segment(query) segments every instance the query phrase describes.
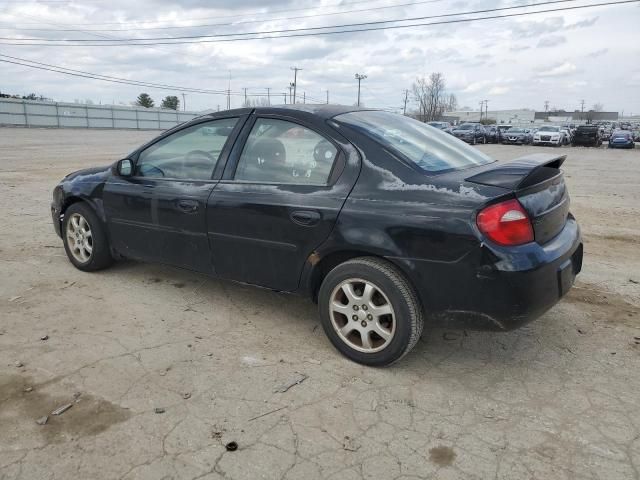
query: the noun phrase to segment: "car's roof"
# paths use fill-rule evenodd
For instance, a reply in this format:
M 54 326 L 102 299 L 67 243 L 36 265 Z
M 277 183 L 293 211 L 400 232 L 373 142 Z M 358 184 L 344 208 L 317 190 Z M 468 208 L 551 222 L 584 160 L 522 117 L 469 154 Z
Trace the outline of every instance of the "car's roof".
M 298 112 L 304 114 L 309 114 L 314 115 L 322 119 L 329 119 L 341 114 L 357 111 L 370 111 L 375 109 L 364 108 L 352 106 L 333 104 L 288 104 L 284 105 L 278 105 L 250 108 L 243 108 L 211 113 L 204 116 L 218 116 L 222 114 L 249 114 L 253 112 L 261 114 L 270 114 Z

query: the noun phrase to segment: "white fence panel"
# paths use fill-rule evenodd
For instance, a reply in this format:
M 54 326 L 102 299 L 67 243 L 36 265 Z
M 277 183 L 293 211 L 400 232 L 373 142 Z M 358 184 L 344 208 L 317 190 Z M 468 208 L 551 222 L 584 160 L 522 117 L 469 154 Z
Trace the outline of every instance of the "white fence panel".
M 154 108 L 149 109 L 137 107 L 86 105 L 67 103 L 46 102 L 9 98 L 0 98 L 0 125 L 29 127 L 127 129 L 169 129 L 181 123 L 192 119 L 200 114 L 194 112 L 183 112 Z

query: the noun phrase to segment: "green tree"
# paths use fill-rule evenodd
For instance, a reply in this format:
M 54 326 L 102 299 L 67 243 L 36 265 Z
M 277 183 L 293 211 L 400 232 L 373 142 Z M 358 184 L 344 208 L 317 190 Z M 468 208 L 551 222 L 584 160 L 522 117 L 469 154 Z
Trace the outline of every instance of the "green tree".
M 141 93 L 138 97 L 135 103 L 135 105 L 141 106 L 147 108 L 155 107 L 154 106 L 154 102 L 152 98 L 146 93 Z
M 161 104 L 161 108 L 176 110 L 180 109 L 179 108 L 179 100 L 177 96 L 167 96 L 162 100 Z

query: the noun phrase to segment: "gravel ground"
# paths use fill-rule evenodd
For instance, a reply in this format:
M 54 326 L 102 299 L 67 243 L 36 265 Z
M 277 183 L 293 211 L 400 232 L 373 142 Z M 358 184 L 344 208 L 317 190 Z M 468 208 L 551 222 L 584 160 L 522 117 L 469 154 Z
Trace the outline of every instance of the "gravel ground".
M 102 273 L 86 274 L 72 268 L 51 225 L 49 207 L 52 188 L 67 172 L 116 160 L 157 132 L 72 130 L 0 129 L 0 196 L 4 210 L 0 242 L 0 479 L 259 479 L 534 479 L 633 479 L 640 475 L 640 151 L 562 148 L 574 210 L 585 236 L 585 267 L 571 293 L 541 319 L 515 332 L 493 333 L 428 330 L 413 352 L 391 368 L 374 370 L 350 362 L 335 352 L 318 326 L 315 305 L 304 299 L 220 281 L 168 267 L 125 261 Z M 485 145 L 478 147 L 501 160 L 536 151 L 560 151 L 534 147 Z M 284 393 L 277 390 L 301 374 L 307 378 Z M 49 413 L 69 402 L 74 406 L 57 417 Z M 238 442 L 235 452 L 225 449 L 228 442 Z M 46 426 L 35 421 L 49 414 Z

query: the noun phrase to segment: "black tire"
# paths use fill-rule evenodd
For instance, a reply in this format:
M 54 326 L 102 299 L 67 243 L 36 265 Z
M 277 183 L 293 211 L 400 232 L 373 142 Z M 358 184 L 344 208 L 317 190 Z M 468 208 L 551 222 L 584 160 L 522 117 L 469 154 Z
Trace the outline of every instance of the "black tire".
M 80 270 L 85 271 L 96 271 L 110 266 L 114 261 L 111 255 L 108 239 L 103 224 L 90 206 L 83 202 L 79 202 L 73 204 L 65 210 L 62 228 L 63 241 L 66 253 L 71 263 Z M 91 242 L 92 250 L 89 257 L 85 262 L 75 257 L 69 244 L 68 231 L 68 225 L 75 213 L 84 218 L 90 227 L 91 235 Z
M 323 281 L 318 294 L 318 305 L 322 326 L 327 336 L 336 349 L 351 360 L 361 364 L 377 367 L 387 366 L 399 360 L 413 348 L 421 336 L 424 325 L 424 313 L 414 289 L 402 272 L 389 262 L 373 257 L 360 257 L 342 263 L 329 272 Z M 374 284 L 385 295 L 393 310 L 393 321 L 395 325 L 395 332 L 381 350 L 374 352 L 363 352 L 354 348 L 341 338 L 333 324 L 331 311 L 332 295 L 341 283 L 353 279 L 359 279 Z M 352 319 L 345 316 L 347 323 Z

